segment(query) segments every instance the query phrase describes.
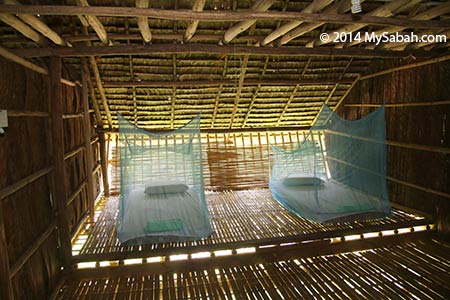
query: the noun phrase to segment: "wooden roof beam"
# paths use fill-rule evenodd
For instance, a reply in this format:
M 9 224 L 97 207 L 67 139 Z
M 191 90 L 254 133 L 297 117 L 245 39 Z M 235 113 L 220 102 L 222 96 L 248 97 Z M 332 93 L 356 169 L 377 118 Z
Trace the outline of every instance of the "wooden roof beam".
M 144 17 L 140 16 L 142 17 L 137 17 L 137 19 L 138 27 L 142 36 L 142 37 L 146 43 L 150 42 L 152 39 L 152 35 L 149 26 L 148 21 L 148 17 Z M 136 0 L 136 7 L 139 8 L 148 8 L 149 4 L 149 0 Z
M 235 24 L 227 30 L 224 34 L 221 44 L 227 44 L 232 40 L 238 35 L 244 31 L 248 29 L 254 24 L 256 23 L 257 19 L 253 19 L 249 20 L 245 20 Z M 259 1 L 255 2 L 250 10 L 252 12 L 263 12 L 268 10 L 276 1 L 277 0 L 257 0 Z
M 171 104 L 171 115 L 170 128 L 172 129 L 174 128 L 175 116 L 175 111 L 176 97 L 177 87 L 175 86 L 174 85 L 172 89 Z M 173 80 L 176 81 L 177 79 L 177 72 L 176 55 L 173 55 L 172 57 L 173 71 Z
M 91 65 L 94 75 L 98 91 L 99 91 L 100 97 L 102 102 L 103 108 L 106 114 L 109 127 L 110 128 L 112 128 L 112 120 L 110 111 L 106 96 L 101 79 L 100 74 L 96 60 L 94 56 L 89 56 L 89 61 Z
M 438 54 L 428 51 L 399 51 L 373 50 L 357 48 L 349 48 L 339 49 L 327 47 L 316 48 L 294 47 L 265 47 L 218 45 L 206 44 L 180 44 L 167 43 L 163 44 L 133 45 L 101 46 L 82 46 L 51 48 L 40 48 L 18 49 L 13 50 L 15 54 L 24 57 L 40 57 L 53 56 L 70 57 L 89 56 L 93 55 L 98 56 L 128 55 L 157 54 L 205 53 L 216 54 L 255 55 L 286 56 L 303 56 L 307 55 L 314 56 L 357 57 L 403 58 L 412 55 L 416 57 L 429 57 Z
M 35 16 L 31 14 L 16 14 L 22 21 L 26 23 L 38 32 L 39 32 L 46 37 L 56 44 L 62 46 L 71 46 L 62 37 L 50 28 L 43 22 Z M 21 5 L 21 3 L 15 0 L 4 0 L 5 4 L 17 5 Z
M 69 15 L 129 17 L 145 16 L 150 18 L 172 20 L 189 21 L 193 20 L 206 21 L 239 21 L 252 19 L 259 20 L 272 20 L 314 22 L 322 22 L 340 24 L 354 24 L 356 23 L 368 25 L 395 26 L 401 26 L 413 28 L 437 28 L 450 27 L 450 20 L 440 20 L 420 21 L 410 20 L 403 18 L 391 18 L 362 15 L 355 16 L 348 14 L 331 14 L 323 13 L 309 14 L 298 12 L 279 12 L 275 11 L 265 12 L 239 11 L 240 12 L 225 11 L 220 13 L 208 11 L 198 12 L 194 12 L 190 10 L 167 10 L 147 8 L 124 7 L 116 6 L 112 7 L 104 6 L 97 6 L 93 7 L 87 6 L 40 5 L 23 5 L 19 8 L 13 5 L 0 5 L 0 13 L 7 13 L 12 14 L 25 13 L 45 15 Z M 79 1 L 87 1 L 85 0 L 76 0 Z
M 283 35 L 276 43 L 278 46 L 283 45 L 294 39 L 319 27 L 325 24 L 325 22 L 314 22 L 310 23 L 303 24 Z M 323 13 L 328 14 L 341 14 L 345 13 L 351 9 L 351 2 L 347 0 L 340 0 L 325 9 Z M 364 2 L 366 0 L 360 0 L 360 3 Z
M 394 0 L 387 3 L 367 13 L 366 16 L 377 17 L 383 17 L 387 18 L 395 15 L 395 11 L 399 9 L 405 9 L 405 7 L 416 4 L 422 0 Z M 360 29 L 370 24 L 358 23 L 360 24 L 349 24 L 331 32 L 328 32 L 328 35 L 331 37 L 335 36 L 335 32 L 348 34 L 355 31 Z M 309 47 L 315 47 L 319 46 L 333 42 L 334 38 L 330 38 L 326 40 L 317 39 L 310 42 L 305 46 Z
M 411 49 L 413 50 L 432 45 L 439 43 L 439 42 L 435 40 L 435 41 L 431 43 L 429 42 L 420 42 L 409 44 L 407 45 L 406 49 Z M 450 41 L 450 30 L 445 31 L 438 34 L 446 37 L 446 41 Z M 436 33 L 433 34 L 436 35 Z
M 276 39 L 290 31 L 303 23 L 302 21 L 291 21 L 281 26 L 271 33 L 264 38 L 258 45 L 264 46 L 270 43 Z M 306 7 L 306 8 L 302 10 L 302 13 L 315 13 L 319 12 L 328 5 L 334 1 L 332 0 L 315 0 Z
M 184 42 L 188 42 L 191 40 L 195 33 L 198 26 L 199 22 L 198 20 L 194 20 L 190 22 L 185 32 L 183 40 Z M 202 11 L 203 11 L 206 0 L 196 0 L 194 4 L 193 5 L 192 10 L 197 12 Z
M 105 44 L 110 44 L 106 31 L 103 25 L 95 15 L 85 15 L 80 18 L 79 16 L 79 18 L 83 25 L 84 24 L 86 20 L 89 24 L 94 30 L 98 36 L 101 41 Z M 78 5 L 84 7 L 90 7 L 88 1 L 86 0 L 76 0 L 77 4 Z M 76 15 L 80 15 L 82 14 L 78 14 Z
M 46 39 L 41 35 L 28 25 L 26 24 L 21 20 L 15 16 L 11 14 L 0 14 L 0 21 L 1 21 L 10 26 L 16 30 L 29 39 L 37 43 L 37 44 L 41 46 L 46 46 L 48 43 Z
M 450 12 L 450 2 L 445 2 L 440 5 L 432 7 L 432 8 L 425 11 L 417 15 L 409 19 L 411 20 L 429 20 L 448 13 Z M 379 36 L 386 32 L 389 34 L 402 31 L 408 28 L 406 27 L 394 26 L 392 27 L 383 28 L 374 32 L 375 36 Z M 364 42 L 364 38 L 359 41 L 354 39 L 351 43 L 344 44 L 347 47 L 353 46 Z

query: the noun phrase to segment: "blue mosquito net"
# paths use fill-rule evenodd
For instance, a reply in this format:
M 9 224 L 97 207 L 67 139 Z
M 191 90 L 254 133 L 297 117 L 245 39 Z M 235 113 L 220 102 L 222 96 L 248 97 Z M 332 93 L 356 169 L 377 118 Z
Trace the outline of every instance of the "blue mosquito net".
M 163 242 L 177 242 L 195 240 L 209 236 L 212 232 L 208 210 L 205 199 L 203 179 L 200 129 L 200 114 L 181 128 L 163 133 L 152 133 L 138 128 L 118 114 L 119 126 L 120 158 L 120 172 L 121 178 L 119 212 L 116 229 L 120 242 L 130 244 L 158 243 Z
M 334 222 L 360 220 L 384 217 L 390 214 L 390 204 L 387 191 L 386 174 L 386 143 L 384 113 L 384 105 L 363 118 L 355 121 L 348 121 L 341 118 L 326 105 L 324 105 L 309 132 L 303 141 L 291 149 L 277 147 L 272 145 L 274 163 L 269 184 L 270 189 L 274 197 L 287 208 L 298 215 L 317 222 Z

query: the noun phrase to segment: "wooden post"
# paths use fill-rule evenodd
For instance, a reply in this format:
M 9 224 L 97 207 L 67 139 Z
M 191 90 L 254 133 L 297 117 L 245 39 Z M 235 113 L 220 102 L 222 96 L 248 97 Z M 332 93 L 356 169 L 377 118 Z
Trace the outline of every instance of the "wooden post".
M 71 269 L 71 244 L 67 212 L 67 191 L 65 177 L 64 145 L 63 110 L 61 80 L 61 57 L 51 57 L 50 62 L 50 82 L 49 86 L 51 125 L 53 160 L 54 169 L 53 178 L 53 196 L 57 214 L 57 220 L 60 243 L 60 249 L 63 266 L 67 269 Z
M 8 253 L 5 232 L 3 216 L 2 212 L 3 212 L 2 202 L 0 200 L 0 299 L 7 299 L 14 300 L 14 296 L 11 278 L 10 273 L 10 269 Z
M 109 186 L 108 177 L 107 166 L 108 166 L 106 150 L 105 135 L 105 133 L 101 132 L 103 133 L 99 133 L 100 154 L 101 166 L 102 170 L 102 174 L 104 190 L 104 195 L 107 196 L 109 195 Z
M 84 119 L 84 125 L 85 147 L 85 167 L 87 179 L 88 202 L 89 212 L 89 217 L 91 222 L 94 222 L 95 200 L 96 196 L 94 193 L 94 179 L 92 171 L 93 169 L 93 154 L 91 142 L 90 128 L 91 128 L 90 118 L 89 111 L 88 94 L 87 79 L 87 75 L 82 71 L 82 96 Z

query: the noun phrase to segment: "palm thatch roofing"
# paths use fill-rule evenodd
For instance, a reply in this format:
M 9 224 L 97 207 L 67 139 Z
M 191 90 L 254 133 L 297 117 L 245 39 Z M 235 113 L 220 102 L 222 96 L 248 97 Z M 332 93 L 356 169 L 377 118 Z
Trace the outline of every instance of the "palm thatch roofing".
M 23 64 L 31 64 L 46 73 L 45 56 L 60 55 L 71 69 L 90 73 L 88 81 L 91 105 L 95 113 L 97 126 L 109 130 L 117 129 L 117 111 L 138 125 L 147 128 L 176 128 L 198 113 L 202 112 L 202 129 L 238 129 L 278 127 L 309 127 L 315 118 L 324 102 L 335 109 L 359 79 L 366 77 L 370 65 L 376 64 L 377 59 L 392 59 L 396 64 L 424 60 L 448 54 L 450 42 L 440 40 L 426 43 L 415 40 L 398 43 L 388 41 L 380 43 L 365 40 L 365 33 L 438 34 L 446 38 L 450 37 L 450 2 L 442 0 L 360 0 L 362 12 L 353 15 L 351 0 L 160 0 L 156 1 L 142 0 L 5 0 L 0 7 L 0 54 Z M 320 39 L 326 32 L 330 38 L 326 43 Z M 341 42 L 332 42 L 339 35 Z

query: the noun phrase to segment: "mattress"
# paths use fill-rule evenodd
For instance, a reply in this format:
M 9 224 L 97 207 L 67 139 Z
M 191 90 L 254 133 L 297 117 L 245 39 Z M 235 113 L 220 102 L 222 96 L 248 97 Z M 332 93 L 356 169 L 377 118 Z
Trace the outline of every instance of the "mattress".
M 194 240 L 209 236 L 211 233 L 211 227 L 208 212 L 196 192 L 190 189 L 185 192 L 178 193 L 158 194 L 145 194 L 145 188 L 137 188 L 128 192 L 121 200 L 119 211 L 119 216 L 116 229 L 118 238 L 121 243 L 132 244 L 157 243 L 166 242 Z
M 390 205 L 381 199 L 354 189 L 333 180 L 329 180 L 320 185 L 316 186 L 312 185 L 292 186 L 287 186 L 280 182 L 275 183 L 271 182 L 270 188 L 274 197 L 289 210 L 307 219 L 322 223 L 343 220 L 361 219 L 363 217 L 376 217 L 387 216 L 390 211 Z

